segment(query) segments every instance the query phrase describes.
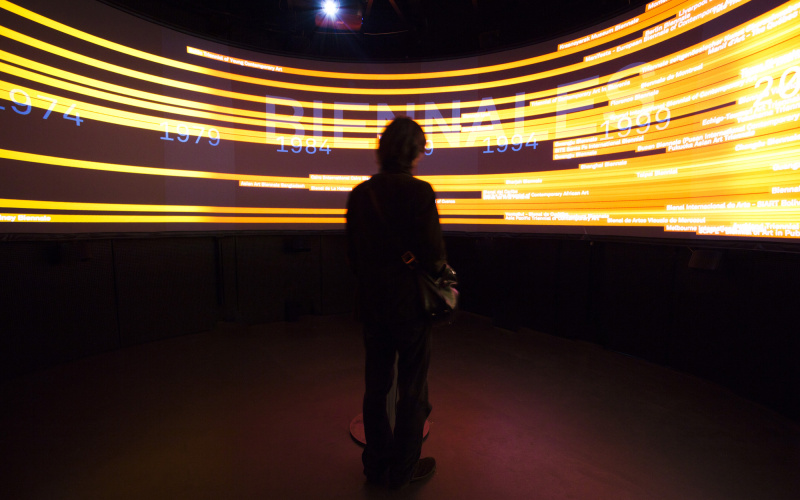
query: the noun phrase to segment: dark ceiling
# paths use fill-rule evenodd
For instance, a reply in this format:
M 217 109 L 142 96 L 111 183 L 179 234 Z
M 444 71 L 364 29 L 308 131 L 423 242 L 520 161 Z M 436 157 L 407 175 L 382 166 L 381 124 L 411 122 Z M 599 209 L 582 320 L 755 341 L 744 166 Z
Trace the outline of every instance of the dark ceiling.
M 466 56 L 549 39 L 576 31 L 627 12 L 644 10 L 645 0 L 338 0 L 340 8 L 338 20 L 325 19 L 320 13 L 321 0 L 100 0 L 145 18 L 186 32 L 241 47 L 265 52 L 315 58 L 348 60 L 424 60 Z

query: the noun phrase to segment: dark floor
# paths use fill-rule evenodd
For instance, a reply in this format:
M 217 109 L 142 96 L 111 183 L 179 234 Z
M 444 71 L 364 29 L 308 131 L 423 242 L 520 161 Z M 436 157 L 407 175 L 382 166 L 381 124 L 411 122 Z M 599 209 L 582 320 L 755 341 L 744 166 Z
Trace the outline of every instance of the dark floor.
M 216 331 L 147 344 L 79 361 L 5 383 L 1 388 L 0 498 L 19 499 L 358 499 L 363 498 L 661 500 L 795 500 L 800 497 L 800 425 L 710 383 L 587 344 L 526 331 L 512 332 L 495 328 L 484 318 L 463 314 L 455 327 L 436 329 L 430 383 L 432 404 L 431 429 L 422 453 L 436 457 L 439 469 L 430 480 L 394 493 L 366 485 L 360 470 L 360 447 L 349 437 L 349 423 L 360 412 L 362 356 L 358 326 L 347 317 L 306 317 L 293 323 L 221 327 Z

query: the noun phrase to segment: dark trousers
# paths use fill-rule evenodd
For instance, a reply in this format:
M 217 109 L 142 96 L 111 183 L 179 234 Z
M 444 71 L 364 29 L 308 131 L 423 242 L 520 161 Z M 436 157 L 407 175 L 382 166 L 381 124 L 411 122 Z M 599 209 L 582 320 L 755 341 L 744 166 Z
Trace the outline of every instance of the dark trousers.
M 399 485 L 409 480 L 420 457 L 425 422 L 432 408 L 428 400 L 427 374 L 430 362 L 431 340 L 431 326 L 426 322 L 421 321 L 404 325 L 366 324 L 364 328 L 364 339 L 366 354 L 366 368 L 365 373 L 366 387 L 363 404 L 363 415 L 366 443 L 362 458 L 365 474 L 372 480 L 377 480 L 387 470 L 390 483 Z M 392 387 L 396 354 L 398 355 L 398 401 L 396 406 L 395 427 L 393 433 L 387 413 L 387 395 Z

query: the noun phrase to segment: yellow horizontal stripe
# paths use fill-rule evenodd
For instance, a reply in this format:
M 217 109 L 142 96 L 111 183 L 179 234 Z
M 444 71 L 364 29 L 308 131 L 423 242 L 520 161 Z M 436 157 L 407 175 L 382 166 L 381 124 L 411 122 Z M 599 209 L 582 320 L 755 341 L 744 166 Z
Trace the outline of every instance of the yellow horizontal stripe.
M 647 12 L 639 16 L 639 22 L 627 28 L 615 32 L 613 36 L 600 38 L 574 48 L 507 63 L 457 70 L 414 73 L 346 73 L 294 68 L 282 66 L 282 73 L 323 78 L 355 80 L 387 80 L 391 81 L 402 80 L 427 79 L 458 77 L 494 72 L 526 66 L 565 56 L 597 46 L 641 30 L 645 26 L 656 23 L 655 19 L 664 20 L 678 12 L 680 5 L 670 5 Z M 242 76 L 232 73 L 218 71 L 172 59 L 161 57 L 106 40 L 68 26 L 19 6 L 6 0 L 0 0 L 0 7 L 34 22 L 90 43 L 146 60 L 173 67 L 238 81 Z M 751 0 L 743 0 L 743 4 Z
M 530 74 L 525 76 L 471 84 L 432 87 L 375 89 L 369 88 L 344 88 L 290 83 L 260 78 L 248 77 L 231 73 L 218 71 L 157 56 L 123 46 L 85 33 L 29 11 L 4 0 L 0 0 L 0 7 L 44 25 L 101 46 L 172 67 L 232 80 L 272 87 L 305 91 L 352 95 L 356 94 L 369 95 L 404 95 L 426 93 L 440 93 L 488 89 L 529 82 L 574 71 L 594 65 L 592 61 L 578 63 L 553 70 Z M 6 28 L 1 28 L 0 34 L 71 59 L 112 71 L 114 66 L 107 63 L 62 49 L 15 32 Z M 602 59 L 606 61 L 638 51 L 694 28 L 697 24 L 691 24 L 673 31 L 670 35 L 646 42 L 612 57 Z M 134 74 L 145 75 L 144 79 L 151 81 L 168 80 L 156 76 L 117 67 L 118 72 L 130 76 Z M 340 74 L 339 78 L 350 79 L 359 79 L 351 74 Z M 396 73 L 388 80 L 401 80 Z M 364 79 L 378 80 L 375 75 L 361 75 L 372 77 Z M 741 6 L 750 0 L 742 0 L 736 7 Z M 721 14 L 709 16 L 707 22 Z M 582 45 L 580 50 L 586 49 Z
M 231 75 L 226 78 L 270 88 L 286 89 L 316 93 L 324 93 L 346 95 L 360 95 L 401 96 L 482 90 L 530 82 L 575 71 L 592 65 L 592 63 L 581 62 L 560 68 L 513 78 L 469 84 L 430 87 L 388 88 L 355 88 L 291 83 L 264 79 Z M 163 85 L 225 97 L 243 94 L 192 84 L 123 67 L 65 49 L 0 26 L 0 35 L 50 53 L 94 67 L 126 76 Z M 627 69 L 624 74 L 632 75 L 639 70 Z M 202 72 L 207 74 L 211 70 L 206 70 Z
M 235 181 L 244 180 L 264 182 L 290 183 L 309 182 L 307 178 L 233 174 L 225 173 L 172 169 L 138 166 L 64 158 L 3 149 L 0 149 L 0 158 L 65 167 L 135 174 L 193 178 L 214 179 Z
M 127 212 L 179 212 L 212 213 L 259 214 L 291 214 L 295 215 L 316 214 L 344 215 L 346 211 L 344 208 L 332 209 L 310 208 L 278 208 L 244 207 L 193 206 L 175 205 L 153 205 L 98 203 L 85 203 L 50 201 L 6 199 L 0 199 L 0 207 L 19 209 L 38 210 Z
M 20 222 L 39 223 L 156 223 L 192 223 L 215 224 L 282 224 L 286 223 L 295 224 L 344 224 L 346 219 L 334 217 L 329 218 L 315 217 L 228 217 L 210 216 L 132 215 L 82 215 L 60 214 L 7 214 L 2 215 L 18 217 L 22 216 L 37 217 L 49 217 L 50 221 L 30 221 L 20 220 Z

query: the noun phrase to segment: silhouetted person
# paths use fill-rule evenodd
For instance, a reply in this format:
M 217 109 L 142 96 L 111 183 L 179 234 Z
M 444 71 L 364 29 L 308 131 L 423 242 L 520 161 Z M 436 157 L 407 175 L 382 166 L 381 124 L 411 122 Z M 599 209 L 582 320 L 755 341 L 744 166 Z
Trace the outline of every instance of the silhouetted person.
M 388 482 L 389 487 L 398 488 L 410 482 L 430 476 L 435 471 L 435 460 L 431 457 L 420 459 L 424 424 L 431 410 L 428 395 L 427 375 L 430 361 L 431 326 L 422 309 L 415 273 L 400 258 L 407 251 L 411 251 L 424 269 L 436 276 L 447 260 L 433 190 L 429 184 L 412 176 L 424 149 L 426 141 L 422 128 L 410 118 L 400 116 L 387 126 L 380 139 L 377 155 L 381 171 L 354 188 L 349 197 L 347 207 L 347 230 L 350 263 L 357 277 L 359 291 L 357 307 L 362 320 L 366 358 L 363 415 L 366 443 L 362 456 L 365 474 L 371 483 Z M 387 396 L 392 386 L 396 354 L 398 357 L 398 399 L 393 433 L 387 413 Z

